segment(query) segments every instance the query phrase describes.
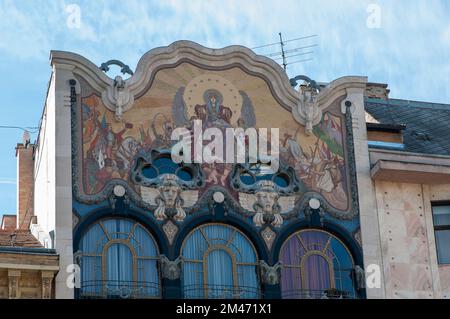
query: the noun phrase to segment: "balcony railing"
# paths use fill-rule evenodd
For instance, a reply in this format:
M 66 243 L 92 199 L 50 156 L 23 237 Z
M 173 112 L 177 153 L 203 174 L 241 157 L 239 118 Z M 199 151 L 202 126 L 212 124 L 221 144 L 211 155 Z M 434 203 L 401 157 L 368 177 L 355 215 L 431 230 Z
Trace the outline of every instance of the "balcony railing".
M 78 298 L 83 299 L 136 299 L 161 298 L 162 294 L 160 284 L 152 282 L 132 281 L 111 281 L 113 280 L 103 281 L 99 280 L 97 281 L 88 281 L 82 282 L 79 291 Z M 183 287 L 183 298 L 188 299 L 262 299 L 264 296 L 260 288 L 245 286 L 215 285 L 189 285 Z M 313 290 L 297 289 L 282 292 L 282 299 L 359 299 L 358 295 L 353 291 L 346 291 L 334 289 L 320 290 Z
M 260 289 L 256 287 L 242 286 L 218 285 L 188 285 L 183 287 L 183 295 L 185 299 L 261 299 L 263 295 Z
M 139 281 L 127 281 L 109 280 L 105 281 L 101 280 L 97 280 L 93 281 L 86 281 L 82 282 L 79 292 L 79 298 L 84 299 L 133 299 L 156 298 L 161 298 L 161 288 L 159 283 Z
M 358 295 L 353 291 L 345 291 L 336 289 L 318 290 L 312 290 L 298 289 L 296 290 L 282 291 L 282 298 L 285 299 L 358 299 Z

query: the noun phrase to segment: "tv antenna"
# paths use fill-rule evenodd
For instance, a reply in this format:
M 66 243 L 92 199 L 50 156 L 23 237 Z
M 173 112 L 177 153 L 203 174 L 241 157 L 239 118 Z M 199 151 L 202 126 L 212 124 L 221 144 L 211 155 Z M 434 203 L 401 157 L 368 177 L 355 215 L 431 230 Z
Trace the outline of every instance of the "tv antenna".
M 305 62 L 313 60 L 312 54 L 314 53 L 313 49 L 319 45 L 312 42 L 307 42 L 315 39 L 319 35 L 312 35 L 295 38 L 293 39 L 283 40 L 282 34 L 283 33 L 279 32 L 279 41 L 277 42 L 263 45 L 252 48 L 251 49 L 255 51 L 259 54 L 264 55 L 276 61 L 282 65 L 285 71 L 286 71 L 288 65 Z M 274 46 L 279 46 L 279 51 L 264 53 L 260 51 L 267 49 L 273 50 Z M 288 61 L 288 59 L 295 57 L 305 57 L 292 61 Z

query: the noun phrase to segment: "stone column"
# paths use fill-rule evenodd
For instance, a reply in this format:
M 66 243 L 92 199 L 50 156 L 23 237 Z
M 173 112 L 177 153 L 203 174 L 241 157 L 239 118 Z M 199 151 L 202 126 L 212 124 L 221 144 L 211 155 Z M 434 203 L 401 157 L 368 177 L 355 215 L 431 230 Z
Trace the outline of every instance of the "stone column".
M 55 279 L 55 297 L 62 299 L 74 299 L 74 290 L 67 286 L 67 279 L 69 275 L 66 270 L 69 265 L 73 264 L 73 245 L 72 222 L 72 188 L 71 127 L 70 80 L 75 78 L 73 72 L 74 66 L 58 63 L 54 65 L 55 87 L 55 104 L 54 108 L 55 112 L 54 116 L 55 124 L 55 149 L 54 151 L 55 161 L 55 242 L 54 247 L 59 255 L 60 269 Z
M 8 272 L 8 279 L 9 295 L 8 293 L 9 299 L 16 299 L 20 298 L 19 282 L 21 274 L 21 270 L 15 270 L 9 269 Z
M 41 271 L 42 287 L 42 299 L 52 299 L 52 285 L 53 281 L 54 273 L 50 271 Z

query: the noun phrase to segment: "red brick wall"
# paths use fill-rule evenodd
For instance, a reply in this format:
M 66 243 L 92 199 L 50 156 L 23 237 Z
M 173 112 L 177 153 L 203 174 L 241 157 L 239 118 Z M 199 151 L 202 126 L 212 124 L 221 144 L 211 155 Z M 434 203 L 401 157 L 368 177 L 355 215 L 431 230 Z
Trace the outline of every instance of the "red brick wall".
M 33 208 L 34 202 L 33 196 L 34 184 L 34 158 L 33 160 L 34 145 L 30 144 L 26 147 L 22 144 L 18 144 L 16 149 L 17 165 L 18 168 L 17 173 L 17 197 L 18 201 L 17 214 L 17 229 L 28 229 L 32 218 L 34 214 Z

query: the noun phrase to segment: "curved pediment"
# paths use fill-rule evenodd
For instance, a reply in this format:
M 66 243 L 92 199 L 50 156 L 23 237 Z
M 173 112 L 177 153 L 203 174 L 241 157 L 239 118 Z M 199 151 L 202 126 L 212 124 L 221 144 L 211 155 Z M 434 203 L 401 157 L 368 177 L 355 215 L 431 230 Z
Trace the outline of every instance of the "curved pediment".
M 124 80 L 117 77 L 113 79 L 109 77 L 96 65 L 82 56 L 72 52 L 56 51 L 51 52 L 51 65 L 62 64 L 70 67 L 74 74 L 79 74 L 91 85 L 93 89 L 101 93 L 103 103 L 111 111 L 120 119 L 124 113 L 133 107 L 135 100 L 146 94 L 153 84 L 158 72 L 165 69 L 173 68 L 184 63 L 193 65 L 201 69 L 218 72 L 235 68 L 239 68 L 246 74 L 261 78 L 267 86 L 270 95 L 276 100 L 278 105 L 291 112 L 296 121 L 305 126 L 310 121 L 314 126 L 320 122 L 323 111 L 339 96 L 346 96 L 348 88 L 364 88 L 367 81 L 367 77 L 353 76 L 342 77 L 331 82 L 322 89 L 314 106 L 316 110 L 310 120 L 307 112 L 300 107 L 301 94 L 292 87 L 290 81 L 285 72 L 276 62 L 269 58 L 256 54 L 251 50 L 243 46 L 234 45 L 218 49 L 208 48 L 191 41 L 182 40 L 174 42 L 168 46 L 155 48 L 144 54 L 139 60 L 134 73 L 130 78 Z
M 219 49 L 206 48 L 194 42 L 188 41 L 177 41 L 166 47 L 152 49 L 142 56 L 138 63 L 134 74 L 129 78 L 123 81 L 123 88 L 122 95 L 125 101 L 121 112 L 125 112 L 133 107 L 134 101 L 145 94 L 149 89 L 154 81 L 156 74 L 161 70 L 175 67 L 183 63 L 190 64 L 204 70 L 217 71 L 228 70 L 232 68 L 240 68 L 247 74 L 261 78 L 266 82 L 271 94 L 280 105 L 289 111 L 296 105 L 298 98 L 298 93 L 292 88 L 285 72 L 276 62 L 264 56 L 258 55 L 246 47 L 234 45 Z M 94 89 L 102 93 L 102 100 L 111 111 L 116 112 L 118 102 L 114 88 L 116 84 L 116 79 L 111 79 L 94 64 L 85 58 L 75 53 L 62 51 L 51 51 L 51 64 L 67 64 L 75 67 L 73 72 L 82 75 Z

